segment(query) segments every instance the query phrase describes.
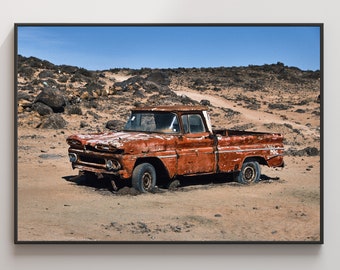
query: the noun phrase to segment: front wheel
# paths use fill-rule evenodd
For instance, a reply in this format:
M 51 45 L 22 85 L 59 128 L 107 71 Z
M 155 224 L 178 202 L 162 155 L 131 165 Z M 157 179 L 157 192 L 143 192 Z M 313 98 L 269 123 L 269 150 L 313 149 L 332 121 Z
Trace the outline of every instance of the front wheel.
M 250 161 L 245 161 L 242 166 L 241 171 L 236 174 L 235 176 L 235 180 L 242 184 L 246 184 L 255 183 L 259 182 L 260 178 L 261 171 L 259 163 L 256 161 L 252 160 Z
M 151 164 L 147 163 L 143 163 L 136 166 L 133 171 L 132 178 L 132 186 L 137 190 L 142 193 L 145 193 L 150 191 L 155 187 L 156 183 L 156 173 L 155 169 Z

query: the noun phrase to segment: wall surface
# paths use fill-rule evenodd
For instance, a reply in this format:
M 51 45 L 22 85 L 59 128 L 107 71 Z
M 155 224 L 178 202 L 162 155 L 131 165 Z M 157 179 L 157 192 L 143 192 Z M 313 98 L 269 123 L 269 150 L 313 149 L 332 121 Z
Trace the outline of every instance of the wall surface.
M 0 178 L 0 269 L 25 269 L 29 270 L 50 269 L 93 269 L 103 267 L 110 269 L 221 269 L 309 269 L 338 269 L 339 265 L 337 256 L 340 249 L 340 180 L 337 173 L 338 165 L 337 154 L 340 150 L 337 143 L 340 133 L 339 115 L 340 109 L 338 102 L 340 95 L 338 68 L 340 61 L 340 39 L 338 7 L 337 1 L 295 0 L 278 1 L 264 0 L 253 1 L 249 0 L 240 1 L 232 0 L 148 0 L 142 1 L 134 0 L 114 1 L 110 0 L 84 1 L 73 1 L 14 0 L 1 3 L 0 16 L 0 86 L 1 147 L 0 159 L 1 163 Z M 14 101 L 14 23 L 200 23 L 324 23 L 324 100 L 325 104 L 324 109 L 324 213 L 325 219 L 324 228 L 325 244 L 312 246 L 298 245 L 13 245 L 14 226 L 13 210 L 14 206 L 13 184 L 14 178 L 14 126 L 13 121 Z

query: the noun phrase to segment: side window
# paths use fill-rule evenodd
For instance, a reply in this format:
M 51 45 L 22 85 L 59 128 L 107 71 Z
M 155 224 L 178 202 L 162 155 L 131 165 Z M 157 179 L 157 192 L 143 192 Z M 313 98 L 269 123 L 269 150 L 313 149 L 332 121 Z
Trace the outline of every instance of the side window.
M 201 117 L 199 114 L 194 114 L 190 115 L 182 115 L 182 120 L 184 128 L 185 133 L 194 133 L 205 132 L 205 128 Z
M 184 130 L 184 133 L 189 133 L 188 117 L 188 115 L 183 115 L 181 116 Z

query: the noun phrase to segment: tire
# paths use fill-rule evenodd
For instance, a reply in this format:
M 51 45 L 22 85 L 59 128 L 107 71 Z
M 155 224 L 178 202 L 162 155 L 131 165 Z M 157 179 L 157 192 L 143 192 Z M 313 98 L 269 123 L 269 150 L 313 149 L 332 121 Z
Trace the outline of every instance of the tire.
M 258 162 L 253 160 L 248 160 L 250 161 L 245 161 L 243 164 L 240 172 L 236 173 L 235 178 L 236 181 L 242 184 L 248 184 L 255 183 L 259 182 L 260 178 L 261 172 L 260 166 Z
M 142 193 L 145 193 L 150 191 L 153 190 L 156 184 L 156 173 L 155 169 L 151 164 L 147 163 L 143 163 L 136 166 L 133 171 L 132 178 L 132 186 L 137 190 Z

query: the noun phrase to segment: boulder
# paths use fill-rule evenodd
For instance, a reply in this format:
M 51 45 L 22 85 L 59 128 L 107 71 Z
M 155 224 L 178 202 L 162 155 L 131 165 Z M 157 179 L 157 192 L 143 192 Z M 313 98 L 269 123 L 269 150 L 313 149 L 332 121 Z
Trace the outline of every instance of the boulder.
M 135 90 L 139 89 L 142 84 L 144 83 L 145 79 L 140 76 L 135 76 L 121 82 L 116 82 L 114 83 L 114 87 L 116 90 L 121 89 L 123 90 L 121 91 L 126 91 Z
M 39 94 L 36 98 L 35 103 L 39 102 L 43 103 L 52 108 L 53 112 L 57 113 L 65 111 L 64 110 L 64 108 L 66 104 L 65 99 L 61 91 L 55 88 L 50 88 L 48 87 L 43 90 Z
M 38 76 L 42 79 L 43 78 L 55 78 L 55 75 L 53 71 L 49 70 L 44 70 L 40 72 Z
M 17 96 L 17 100 L 23 100 L 32 101 L 32 96 L 29 94 L 23 91 L 18 91 Z
M 46 129 L 61 129 L 66 127 L 67 123 L 60 114 L 54 114 L 47 116 L 38 127 Z
M 148 75 L 146 79 L 147 81 L 151 81 L 159 85 L 164 86 L 169 86 L 170 84 L 170 80 L 168 75 L 164 72 L 158 71 L 160 72 L 153 72 L 149 75 Z
M 196 80 L 195 78 L 193 85 L 194 87 L 201 86 L 205 85 L 205 81 L 201 78 L 197 78 Z
M 80 128 L 88 127 L 90 125 L 88 123 L 84 121 L 80 121 Z
M 154 82 L 150 81 L 146 81 L 143 85 L 145 89 L 145 91 L 149 93 L 156 92 L 162 92 L 163 88 L 162 86 Z
M 306 148 L 298 150 L 290 148 L 286 152 L 287 155 L 296 156 L 300 156 L 298 157 L 305 156 L 316 156 L 320 155 L 320 150 L 315 147 L 306 147 Z
M 204 106 L 211 106 L 211 104 L 209 100 L 204 99 L 200 101 L 200 104 Z
M 115 131 L 121 130 L 123 128 L 125 123 L 123 121 L 117 120 L 111 120 L 107 122 L 105 127 L 108 129 Z
M 70 115 L 81 115 L 83 114 L 82 111 L 81 107 L 77 105 L 69 105 L 71 106 L 67 106 L 67 113 Z
M 40 116 L 44 116 L 46 115 L 53 114 L 53 112 L 52 108 L 45 104 L 40 102 L 37 102 L 33 104 L 32 109 L 38 112 Z

